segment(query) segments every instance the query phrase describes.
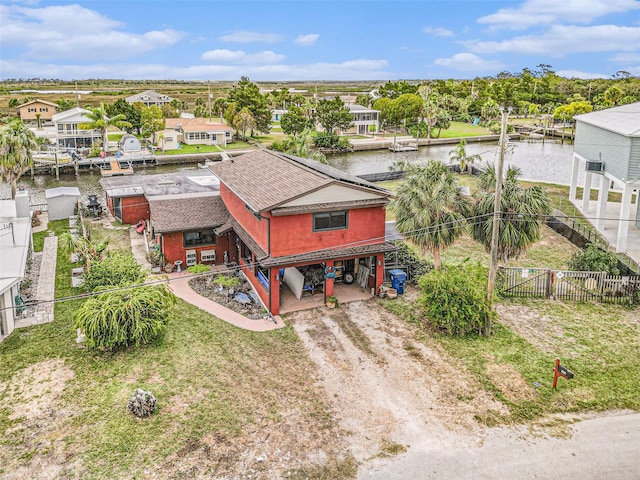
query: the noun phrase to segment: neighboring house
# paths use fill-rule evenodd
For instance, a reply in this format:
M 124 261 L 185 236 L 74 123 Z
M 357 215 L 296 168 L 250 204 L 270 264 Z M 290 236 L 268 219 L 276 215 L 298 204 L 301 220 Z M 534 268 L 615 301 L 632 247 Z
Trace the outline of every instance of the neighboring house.
M 171 118 L 166 119 L 165 130 L 172 130 L 177 133 L 176 141 L 189 145 L 218 145 L 225 146 L 233 141 L 232 133 L 233 129 L 227 125 L 211 122 L 203 118 Z M 169 149 L 168 145 L 165 149 Z M 170 142 L 166 141 L 167 145 Z
M 174 150 L 179 148 L 180 143 L 178 138 L 182 136 L 182 133 L 174 129 L 166 129 L 154 133 L 154 140 L 158 148 L 162 150 Z
M 118 149 L 125 153 L 134 152 L 140 152 L 142 149 L 140 141 L 136 136 L 130 134 L 126 134 L 121 137 L 118 143 Z
M 60 107 L 57 104 L 38 99 L 34 99 L 17 107 L 19 115 L 22 121 L 26 123 L 29 122 L 37 123 L 39 114 L 41 125 L 49 124 L 52 120 L 53 115 L 57 113 Z
M 570 188 L 570 198 L 587 218 L 593 218 L 592 223 L 615 247 L 619 253 L 635 248 L 635 260 L 640 259 L 640 210 L 637 206 L 640 188 L 640 102 L 575 116 L 576 125 L 574 145 L 573 166 Z M 585 169 L 585 178 L 583 199 L 579 202 L 576 198 L 579 167 Z M 621 203 L 609 202 L 608 196 L 611 186 L 622 188 Z M 593 181 L 597 178 L 598 200 L 590 203 L 590 195 Z M 608 210 L 613 210 L 612 214 L 607 214 Z M 615 222 L 606 221 L 614 218 Z
M 91 113 L 87 110 L 76 106 L 76 108 L 55 114 L 52 118 L 57 134 L 57 142 L 60 147 L 74 148 L 89 148 L 97 141 L 102 141 L 100 130 L 84 130 L 79 128 L 79 124 L 87 123 L 91 120 L 85 115 Z
M 389 200 L 390 192 L 373 184 L 318 162 L 261 149 L 224 161 L 214 163 L 209 169 L 220 179 L 220 195 L 229 213 L 229 220 L 215 231 L 218 236 L 229 234 L 229 260 L 238 262 L 271 314 L 279 313 L 281 298 L 281 282 L 285 283 L 299 298 L 301 291 L 308 287 L 322 289 L 326 296 L 334 294 L 334 281 L 354 282 L 374 294 L 378 293 L 384 274 L 384 253 L 395 249 L 392 244 L 385 242 L 385 208 Z M 315 272 L 312 286 L 305 272 Z
M 124 98 L 130 104 L 139 102 L 144 104 L 148 107 L 154 105 L 160 107 L 170 103 L 173 99 L 173 98 L 163 94 L 161 94 L 151 90 L 149 90 Z
M 151 242 L 158 245 L 167 262 L 181 261 L 186 265 L 198 262 L 203 263 L 222 262 L 228 247 L 226 240 L 217 238 L 212 229 L 226 222 L 228 214 L 219 194 L 219 181 L 207 170 L 196 170 L 187 174 L 175 173 L 104 178 L 100 180 L 106 194 L 106 205 L 114 217 L 125 224 L 135 224 L 140 220 L 148 220 L 152 235 Z
M 272 111 L 272 121 L 277 121 L 277 122 L 281 121 L 282 115 L 287 113 L 289 111 L 285 109 L 275 109 L 273 110 Z
M 57 187 L 55 188 L 45 190 L 45 196 L 48 207 L 48 218 L 50 221 L 67 219 L 76 213 L 76 208 L 81 195 L 78 187 Z
M 346 131 L 342 132 L 344 134 L 350 134 L 365 135 L 379 132 L 379 115 L 380 111 L 359 105 L 355 104 L 349 104 L 348 107 L 353 118 L 353 122 L 350 128 Z
M 31 250 L 31 222 L 29 208 L 29 198 L 27 192 L 17 192 L 16 200 L 0 200 L 0 343 L 14 330 L 16 318 L 20 308 L 20 284 L 24 278 L 29 254 Z

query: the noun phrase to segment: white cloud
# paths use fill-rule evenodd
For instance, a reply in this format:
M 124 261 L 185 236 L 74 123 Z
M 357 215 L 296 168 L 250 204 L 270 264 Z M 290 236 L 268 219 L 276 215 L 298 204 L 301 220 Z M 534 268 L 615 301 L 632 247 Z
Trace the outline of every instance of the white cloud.
M 230 62 L 239 60 L 246 56 L 246 52 L 239 50 L 233 51 L 226 49 L 217 49 L 215 50 L 211 50 L 203 53 L 201 57 L 203 60 L 215 62 Z
M 529 0 L 516 7 L 499 9 L 496 13 L 479 18 L 477 23 L 488 24 L 493 29 L 501 29 L 518 30 L 540 25 L 547 25 L 564 21 L 584 23 L 588 23 L 597 18 L 616 13 L 622 13 L 634 10 L 640 9 L 640 2 L 632 0 Z
M 442 58 L 436 59 L 434 63 L 437 65 L 455 69 L 460 71 L 467 72 L 496 71 L 503 70 L 504 66 L 501 62 L 493 60 L 487 60 L 470 53 L 458 53 L 449 58 Z
M 589 79 L 593 79 L 610 78 L 610 76 L 605 74 L 600 73 L 596 73 L 586 72 L 575 70 L 561 70 L 556 72 L 555 73 L 559 76 L 567 78 Z
M 423 27 L 422 31 L 425 33 L 430 34 L 437 37 L 450 37 L 454 35 L 454 32 L 448 29 L 440 27 Z
M 65 59 L 89 56 L 103 58 L 119 58 L 132 56 L 174 44 L 182 38 L 184 33 L 168 29 L 137 34 L 116 30 L 123 27 L 122 23 L 104 16 L 96 12 L 77 5 L 38 8 L 10 7 L 3 6 L 0 11 L 3 27 L 0 33 L 0 43 L 4 45 L 17 45 L 25 48 L 25 55 L 34 58 Z
M 308 34 L 304 35 L 300 35 L 295 39 L 294 43 L 300 46 L 311 46 L 315 45 L 315 44 L 319 38 L 319 34 Z
M 622 64 L 632 63 L 636 63 L 640 64 L 640 53 L 619 53 L 612 56 L 609 60 L 612 62 Z
M 232 33 L 223 35 L 219 37 L 219 40 L 228 42 L 247 43 L 275 43 L 281 41 L 282 39 L 281 35 L 273 33 L 262 33 L 247 31 L 237 31 Z
M 240 50 L 233 51 L 225 49 L 210 50 L 202 54 L 201 58 L 206 61 L 228 63 L 238 63 L 248 65 L 256 65 L 273 64 L 278 63 L 284 60 L 287 56 L 270 51 L 265 51 L 252 54 L 248 54 Z
M 632 51 L 640 49 L 640 27 L 629 27 L 613 25 L 603 25 L 587 27 L 555 25 L 543 34 L 522 36 L 500 41 L 475 41 L 465 42 L 465 46 L 470 50 L 476 53 L 490 53 L 505 52 L 517 54 L 529 54 L 538 55 L 545 53 L 554 57 L 562 57 L 574 53 L 620 51 Z
M 129 79 L 173 79 L 178 78 L 188 80 L 216 80 L 235 81 L 242 76 L 247 76 L 255 81 L 318 80 L 374 80 L 396 78 L 394 73 L 386 70 L 388 62 L 384 60 L 357 59 L 340 63 L 331 63 L 255 65 L 208 65 L 180 66 L 160 64 L 128 63 L 111 64 L 101 63 L 86 65 L 63 65 L 18 61 L 0 60 L 0 71 L 3 78 L 31 78 L 36 71 L 40 77 L 49 78 L 71 79 L 80 78 L 111 78 L 114 71 L 118 71 L 118 78 Z

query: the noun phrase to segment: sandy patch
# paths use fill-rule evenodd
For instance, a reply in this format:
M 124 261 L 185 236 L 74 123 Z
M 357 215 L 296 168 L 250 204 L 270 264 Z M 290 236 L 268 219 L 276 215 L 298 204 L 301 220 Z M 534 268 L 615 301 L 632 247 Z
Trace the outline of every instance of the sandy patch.
M 493 385 L 500 390 L 507 400 L 514 402 L 529 400 L 536 397 L 536 393 L 532 386 L 529 385 L 523 375 L 512 366 L 508 364 L 487 363 L 486 368 L 486 373 Z
M 526 339 L 535 347 L 544 352 L 551 353 L 556 351 L 556 344 L 561 341 L 565 343 L 567 342 L 562 328 L 558 323 L 553 321 L 550 317 L 528 307 L 523 305 L 501 303 L 497 305 L 497 309 L 500 323 L 504 324 L 517 334 Z

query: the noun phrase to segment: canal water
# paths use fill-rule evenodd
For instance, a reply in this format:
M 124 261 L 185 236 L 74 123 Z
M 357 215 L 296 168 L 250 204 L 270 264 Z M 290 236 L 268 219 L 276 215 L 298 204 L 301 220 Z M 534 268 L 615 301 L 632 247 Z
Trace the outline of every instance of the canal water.
M 508 152 L 505 156 L 505 166 L 512 165 L 520 168 L 523 180 L 528 180 L 569 185 L 570 182 L 573 146 L 553 141 L 531 143 L 519 141 L 509 144 Z M 389 171 L 396 163 L 402 161 L 419 164 L 434 159 L 449 163 L 450 152 L 456 145 L 437 145 L 439 146 L 420 147 L 419 151 L 407 152 L 391 152 L 387 150 L 356 152 L 347 154 L 331 155 L 327 158 L 329 164 L 345 172 L 356 175 L 385 172 Z M 37 175 L 32 179 L 28 172 L 21 177 L 19 184 L 24 186 L 29 190 L 32 204 L 46 204 L 45 189 L 63 186 L 77 186 L 82 196 L 81 200 L 86 202 L 88 194 L 96 194 L 104 202 L 104 193 L 99 183 L 101 177 L 99 169 L 95 168 L 91 171 L 82 170 L 77 178 L 73 173 L 61 174 L 58 182 L 53 175 Z M 498 161 L 498 145 L 494 143 L 473 143 L 467 145 L 467 153 L 481 155 L 481 165 Z M 183 171 L 187 172 L 197 170 L 197 164 L 192 165 L 134 166 L 136 175 L 143 175 Z M 4 182 L 0 187 L 0 198 L 10 198 L 10 186 Z M 584 172 L 580 171 L 578 182 L 583 184 Z
M 573 145 L 548 140 L 544 143 L 520 141 L 508 143 L 505 157 L 505 170 L 510 165 L 517 167 L 521 172 L 521 179 L 549 183 L 569 185 L 571 180 L 571 176 Z M 424 163 L 431 159 L 439 160 L 445 163 L 450 163 L 450 153 L 456 145 L 438 145 L 436 146 L 420 147 L 418 151 L 402 152 L 391 152 L 387 150 L 381 150 L 334 155 L 327 157 L 329 164 L 350 174 L 357 175 L 386 172 L 393 168 L 396 163 L 405 162 L 411 164 L 419 164 Z M 498 163 L 498 144 L 484 142 L 467 144 L 466 150 L 469 155 L 480 155 L 481 159 L 476 165 L 483 166 L 489 163 Z M 579 184 L 583 183 L 584 177 L 584 172 L 580 171 L 578 180 Z

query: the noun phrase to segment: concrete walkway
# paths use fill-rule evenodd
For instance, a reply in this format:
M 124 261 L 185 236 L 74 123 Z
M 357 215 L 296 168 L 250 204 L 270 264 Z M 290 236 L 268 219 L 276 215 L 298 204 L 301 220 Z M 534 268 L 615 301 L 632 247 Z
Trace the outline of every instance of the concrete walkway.
M 170 280 L 169 285 L 174 294 L 180 298 L 204 311 L 209 313 L 220 319 L 237 327 L 252 331 L 261 332 L 284 328 L 284 322 L 281 317 L 277 315 L 273 317 L 274 322 L 269 319 L 261 318 L 256 320 L 250 319 L 211 300 L 196 293 L 189 285 L 189 281 L 192 276 L 187 272 L 169 274 Z
M 25 318 L 17 319 L 14 327 L 18 328 L 48 323 L 54 320 L 54 301 L 57 256 L 58 236 L 49 236 L 45 237 L 39 274 L 36 299 L 39 303 L 37 304 L 35 314 Z

